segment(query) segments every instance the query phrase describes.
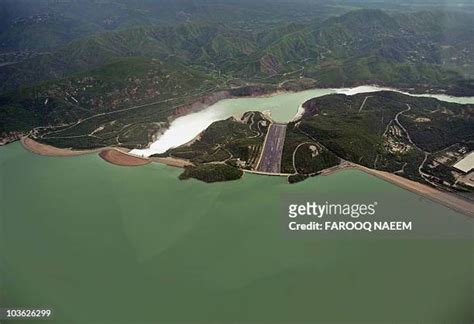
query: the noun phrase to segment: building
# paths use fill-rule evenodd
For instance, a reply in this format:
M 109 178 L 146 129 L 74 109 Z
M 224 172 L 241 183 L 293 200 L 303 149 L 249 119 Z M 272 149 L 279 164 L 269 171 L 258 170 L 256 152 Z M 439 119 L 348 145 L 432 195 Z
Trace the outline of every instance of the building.
M 454 167 L 454 168 L 466 174 L 473 170 L 474 168 L 474 151 L 472 151 L 452 166 Z

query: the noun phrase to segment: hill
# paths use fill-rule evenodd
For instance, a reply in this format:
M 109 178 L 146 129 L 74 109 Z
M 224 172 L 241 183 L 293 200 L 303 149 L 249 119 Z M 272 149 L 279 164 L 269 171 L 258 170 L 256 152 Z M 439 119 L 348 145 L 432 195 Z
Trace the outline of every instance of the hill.
M 390 172 L 403 177 L 452 192 L 472 192 L 472 184 L 466 175 L 452 166 L 474 148 L 474 105 L 464 105 L 444 102 L 431 98 L 410 96 L 394 92 L 382 91 L 373 93 L 348 96 L 340 94 L 328 95 L 312 99 L 303 104 L 305 112 L 301 118 L 287 125 L 281 161 L 281 173 L 289 174 L 289 182 L 302 181 L 308 177 L 318 175 L 324 170 L 349 162 L 372 169 Z M 209 178 L 215 164 L 224 165 L 238 169 L 255 170 L 262 151 L 263 141 L 271 122 L 258 112 L 247 112 L 240 121 L 232 119 L 212 123 L 193 143 L 169 150 L 159 156 L 184 159 L 194 164 L 196 168 L 190 167 L 186 173 L 187 177 L 195 177 L 201 180 Z
M 112 145 L 120 145 L 130 147 L 141 147 L 149 142 L 156 133 L 167 126 L 168 118 L 176 113 L 176 108 L 191 100 L 196 100 L 206 93 L 216 90 L 216 83 L 208 77 L 177 65 L 167 64 L 157 60 L 131 57 L 113 62 L 92 71 L 78 74 L 62 80 L 27 88 L 0 96 L 0 129 L 3 136 L 23 134 L 30 132 L 45 142 L 60 147 L 91 148 Z
M 321 87 L 347 86 L 365 83 L 375 83 L 403 88 L 436 89 L 459 95 L 472 95 L 474 50 L 472 16 L 463 13 L 432 11 L 404 13 L 391 13 L 368 9 L 354 11 L 324 20 L 301 23 L 288 22 L 275 27 L 252 30 L 212 21 L 191 21 L 176 25 L 161 26 L 151 25 L 114 30 L 76 40 L 49 53 L 35 56 L 18 63 L 0 66 L 0 88 L 4 93 L 0 98 L 0 132 L 3 138 L 17 136 L 40 126 L 57 127 L 87 118 L 104 110 L 120 110 L 151 102 L 161 102 L 162 117 L 145 122 L 145 115 L 140 119 L 141 127 L 167 121 L 173 110 L 166 101 L 172 96 L 181 98 L 175 104 L 190 102 L 200 94 L 209 94 L 214 90 L 235 88 L 251 84 L 262 86 L 274 86 L 283 82 L 304 80 Z M 150 131 L 130 140 L 126 137 L 121 143 L 129 147 L 142 147 L 158 127 L 150 127 Z M 87 132 L 74 132 L 66 136 L 84 136 L 103 126 L 98 118 L 87 121 Z M 153 80 L 157 65 L 173 74 L 176 78 Z M 77 147 L 76 137 L 69 137 L 67 143 L 60 144 Z M 95 146 L 112 143 L 92 138 Z M 45 100 L 54 107 L 44 108 Z M 99 88 L 93 82 L 106 83 Z M 139 112 L 145 114 L 149 112 L 145 109 Z
M 198 68 L 207 73 L 216 73 L 224 77 L 244 79 L 250 81 L 272 80 L 277 81 L 288 75 L 316 78 L 322 85 L 347 84 L 369 81 L 399 85 L 424 84 L 437 87 L 451 85 L 460 80 L 473 78 L 473 17 L 465 14 L 440 12 L 436 11 L 391 15 L 379 10 L 359 10 L 318 23 L 289 24 L 263 31 L 249 31 L 213 22 L 190 22 L 170 27 L 140 27 L 104 33 L 75 41 L 51 53 L 31 58 L 19 63 L 0 67 L 0 90 L 6 90 L 34 82 L 64 77 L 71 73 L 94 68 L 120 58 L 135 56 L 172 60 L 181 64 Z
M 367 94 L 360 94 L 352 96 L 338 95 L 331 95 L 312 99 L 304 104 L 305 113 L 301 120 L 288 126 L 290 133 L 300 134 L 301 140 L 309 139 L 318 143 L 342 159 L 374 169 L 392 172 L 407 178 L 451 190 L 465 190 L 455 181 L 463 175 L 452 167 L 455 161 L 465 153 L 474 149 L 474 106 L 449 103 L 430 98 L 414 97 L 392 92 L 379 92 Z M 292 165 L 286 164 L 287 170 L 293 169 Z M 286 150 L 287 154 L 292 154 L 292 150 Z

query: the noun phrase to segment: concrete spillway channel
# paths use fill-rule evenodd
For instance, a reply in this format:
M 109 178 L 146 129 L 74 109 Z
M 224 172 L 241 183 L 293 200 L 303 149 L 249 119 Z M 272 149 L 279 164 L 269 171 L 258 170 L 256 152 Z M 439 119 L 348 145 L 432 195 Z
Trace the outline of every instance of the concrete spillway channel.
M 269 126 L 265 140 L 264 145 L 257 167 L 257 171 L 261 172 L 270 173 L 281 173 L 281 161 L 285 137 L 287 124 L 278 124 L 274 123 Z

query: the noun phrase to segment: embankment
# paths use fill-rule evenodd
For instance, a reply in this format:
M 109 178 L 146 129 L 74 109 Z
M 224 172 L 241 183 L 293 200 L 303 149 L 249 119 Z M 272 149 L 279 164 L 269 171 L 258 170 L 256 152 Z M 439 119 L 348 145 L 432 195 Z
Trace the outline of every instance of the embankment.
M 433 201 L 441 204 L 453 210 L 474 218 L 474 202 L 451 193 L 442 191 L 430 186 L 404 178 L 388 172 L 370 169 L 359 165 L 355 165 L 354 168 L 362 171 L 368 174 L 372 175 L 412 192 L 427 198 Z
M 65 157 L 70 156 L 75 156 L 94 153 L 100 151 L 100 149 L 90 150 L 74 150 L 67 148 L 59 148 L 55 147 L 45 144 L 40 143 L 28 137 L 22 137 L 20 140 L 21 144 L 29 151 L 33 153 L 45 156 Z
M 151 163 L 151 159 L 131 155 L 124 151 L 114 148 L 104 149 L 98 154 L 102 159 L 112 164 L 120 166 L 142 166 Z

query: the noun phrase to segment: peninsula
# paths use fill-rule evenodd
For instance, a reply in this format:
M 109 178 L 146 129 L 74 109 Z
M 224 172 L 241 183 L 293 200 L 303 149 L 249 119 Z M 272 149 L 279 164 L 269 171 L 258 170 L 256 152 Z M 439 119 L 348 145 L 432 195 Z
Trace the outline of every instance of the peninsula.
M 149 159 L 129 154 L 127 149 L 108 148 L 100 152 L 102 158 L 114 164 L 123 165 L 142 165 L 154 161 L 185 169 L 180 179 L 194 178 L 207 182 L 237 180 L 246 172 L 266 175 L 287 177 L 291 184 L 314 176 L 327 175 L 342 169 L 355 168 L 442 203 L 453 209 L 472 215 L 473 203 L 474 174 L 469 157 L 474 148 L 474 105 L 450 103 L 431 98 L 415 97 L 388 90 L 354 95 L 333 94 L 311 99 L 303 103 L 297 117 L 288 123 L 274 122 L 270 115 L 257 111 L 251 111 L 243 114 L 240 119 L 233 117 L 213 123 L 192 141 L 163 153 L 152 155 Z M 49 146 L 26 139 L 21 142 L 35 152 L 54 155 L 72 155 L 91 151 L 52 150 Z

